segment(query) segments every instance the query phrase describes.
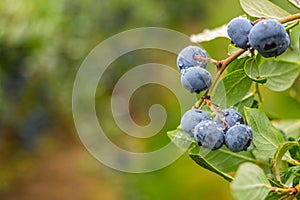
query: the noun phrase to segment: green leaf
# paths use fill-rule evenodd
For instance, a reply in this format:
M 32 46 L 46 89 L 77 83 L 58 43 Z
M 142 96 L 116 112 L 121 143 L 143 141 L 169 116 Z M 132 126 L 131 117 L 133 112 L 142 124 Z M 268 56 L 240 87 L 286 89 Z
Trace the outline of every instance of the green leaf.
M 298 22 L 294 22 L 294 23 L 298 23 L 298 25 L 292 28 L 292 29 L 289 33 L 291 42 L 290 46 L 293 51 L 293 53 L 297 54 L 297 52 L 299 56 L 300 48 L 300 29 L 299 20 Z M 296 61 L 299 61 L 299 57 L 297 56 L 295 57 Z
M 281 172 L 280 175 L 280 177 L 282 181 L 286 186 L 291 187 L 295 186 L 296 185 L 294 181 L 296 181 L 300 183 L 300 170 L 300 166 L 291 166 L 293 167 L 289 167 Z M 282 187 L 282 185 L 279 186 Z M 297 181 L 298 179 L 299 181 Z
M 284 196 L 282 195 L 281 195 L 275 192 L 270 192 L 266 198 L 264 199 L 267 200 L 284 200 L 279 198 L 282 198 Z
M 299 164 L 300 160 L 300 147 L 298 146 L 294 146 L 290 148 L 289 151 L 290 154 L 293 159 L 298 161 Z M 293 140 L 290 138 L 291 140 L 289 141 L 298 141 L 300 144 L 300 138 L 296 139 L 298 140 Z M 299 177 L 300 175 L 300 170 L 299 172 Z M 300 165 L 299 166 L 300 168 Z
M 296 24 L 297 23 L 298 23 L 298 25 L 293 27 L 292 30 L 289 31 L 290 41 L 290 45 L 287 51 L 283 54 L 280 57 L 281 60 L 286 60 L 295 62 L 299 62 L 300 44 L 300 26 L 299 21 L 295 21 L 297 22 L 291 22 L 292 23 L 285 28 L 287 28 Z
M 172 142 L 176 144 L 179 148 L 181 148 L 185 150 L 189 148 L 193 142 L 194 144 L 195 142 L 195 140 L 187 133 L 181 129 L 177 129 L 172 131 L 167 132 L 168 137 L 170 138 Z
M 240 50 L 241 49 L 233 44 L 229 44 L 227 50 L 227 54 L 230 55 L 231 55 Z
M 247 96 L 241 100 L 241 101 L 234 105 L 234 107 L 236 107 L 239 113 L 242 113 L 240 114 L 244 115 L 244 107 L 251 107 L 253 104 L 254 98 L 254 94 L 251 94 Z
M 213 91 L 211 97 L 213 102 L 217 103 L 223 108 L 229 107 L 237 103 L 243 99 L 247 94 L 248 93 L 252 83 L 251 79 L 246 75 L 243 69 L 238 69 L 240 70 L 236 70 L 231 73 L 225 75 L 223 79 L 217 83 L 217 87 Z
M 191 42 L 198 43 L 209 41 L 210 41 L 217 38 L 221 37 L 225 38 L 229 38 L 228 34 L 227 33 L 227 24 L 221 26 L 210 30 L 211 29 L 206 29 L 202 32 L 198 34 L 194 34 L 190 36 L 190 38 Z
M 256 165 L 251 163 L 243 163 L 239 168 L 236 175 L 235 179 L 231 184 L 232 192 L 234 197 L 238 200 L 256 200 L 261 199 L 261 200 L 265 199 L 270 191 L 271 187 L 270 183 L 269 183 L 267 178 L 264 173 L 263 170 Z
M 291 87 L 295 80 L 298 76 L 300 72 L 300 62 L 294 62 L 278 60 L 268 60 L 264 59 L 258 63 L 256 59 L 250 58 L 245 63 L 244 69 L 249 78 L 257 82 L 262 83 L 271 90 L 276 91 L 283 91 Z
M 288 119 L 286 120 L 272 121 L 272 124 L 277 128 L 283 131 L 288 137 L 299 138 L 300 136 L 300 119 Z
M 199 147 L 194 147 L 189 153 L 190 157 L 199 165 L 221 176 L 227 180 L 228 181 L 232 181 L 232 177 L 226 173 L 231 172 L 235 172 L 238 168 L 241 163 L 248 162 L 256 162 L 256 161 L 253 157 L 250 151 L 244 152 L 235 153 L 230 151 L 225 147 L 220 148 L 222 149 L 212 151 Z
M 233 44 L 229 44 L 227 49 L 227 53 L 229 56 L 235 53 L 236 53 L 236 52 L 241 50 L 242 49 L 238 47 Z M 247 57 L 251 56 L 251 52 L 249 51 L 245 51 L 244 53 L 237 57 L 239 58 L 243 58 L 249 56 Z
M 283 157 L 286 153 L 291 147 L 296 146 L 300 147 L 300 144 L 297 142 L 286 142 L 284 143 L 278 147 L 278 149 L 275 154 L 274 156 L 273 163 L 273 172 L 276 178 L 279 183 L 283 183 L 281 181 L 280 174 L 280 170 L 281 164 L 280 166 Z
M 266 77 L 262 77 L 259 69 L 258 64 L 256 59 L 251 58 L 249 59 L 245 62 L 244 68 L 245 72 L 248 76 L 251 79 L 256 82 L 261 83 L 262 83 L 262 84 L 267 82 L 267 78 Z
M 278 147 L 284 142 L 284 139 L 282 135 L 279 130 L 274 127 L 270 122 L 266 115 L 261 111 L 258 109 L 249 108 L 245 107 L 245 115 L 246 119 L 252 130 L 253 134 L 253 144 L 256 148 L 257 152 L 264 156 L 269 158 L 273 158 L 275 153 L 276 152 Z
M 266 77 L 268 79 L 265 85 L 267 87 L 271 90 L 276 91 L 283 91 L 291 87 L 295 80 L 299 75 L 300 71 L 300 62 L 293 62 L 278 60 L 265 60 L 260 67 L 260 72 L 261 76 Z
M 262 18 L 260 17 L 273 18 L 280 18 L 285 17 L 290 15 L 289 13 L 271 2 L 266 0 L 240 0 L 240 2 L 241 6 L 246 13 L 253 17 Z
M 243 58 L 239 58 L 234 60 L 228 65 L 226 71 L 227 69 L 227 73 L 230 73 L 237 70 L 242 69 L 243 69 L 244 65 L 244 63 L 250 58 L 248 57 L 241 57 Z
M 289 0 L 290 4 L 291 3 L 298 8 L 300 8 L 300 1 L 298 0 Z

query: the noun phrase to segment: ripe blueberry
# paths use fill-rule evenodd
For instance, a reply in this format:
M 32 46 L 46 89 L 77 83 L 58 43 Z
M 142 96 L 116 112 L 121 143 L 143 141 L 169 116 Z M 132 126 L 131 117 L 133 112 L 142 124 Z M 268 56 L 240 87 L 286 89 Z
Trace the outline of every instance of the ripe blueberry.
M 197 66 L 196 67 L 192 67 L 182 70 L 181 82 L 182 86 L 188 90 L 192 93 L 195 92 L 195 93 L 199 93 L 209 88 L 211 84 L 212 80 L 211 74 L 205 69 L 204 69 Z
M 198 109 L 191 109 L 184 113 L 181 119 L 181 123 L 180 126 L 184 131 L 188 133 L 192 136 L 193 136 L 193 131 L 196 125 L 202 121 L 205 120 L 210 120 L 211 118 L 204 112 Z
M 177 58 L 177 65 L 180 72 L 184 69 L 186 69 L 190 67 L 199 66 L 203 68 L 206 68 L 207 62 L 207 55 L 205 51 L 201 48 L 197 46 L 187 46 L 189 47 L 185 47 L 179 54 Z
M 249 40 L 251 47 L 255 49 L 264 57 L 275 57 L 281 54 L 286 51 L 290 43 L 290 39 L 284 27 L 281 23 L 276 20 L 272 19 L 267 19 L 259 22 L 252 28 L 249 34 Z
M 226 134 L 225 137 L 225 143 L 226 145 L 231 151 L 235 152 L 246 151 L 247 149 L 250 145 L 253 137 L 251 129 L 247 126 L 242 124 L 238 125 L 235 125 L 230 128 L 229 129 Z
M 223 132 L 225 135 L 228 130 L 229 128 L 224 122 L 223 124 L 223 120 L 222 122 L 218 117 L 215 117 L 214 121 L 218 128 L 223 131 Z
M 223 131 L 219 129 L 215 123 L 210 120 L 206 120 L 201 122 L 194 128 L 194 137 L 197 142 L 198 142 L 199 146 L 203 146 L 202 147 L 207 149 L 214 150 L 221 148 L 224 142 L 224 135 Z
M 228 108 L 221 112 L 220 115 L 228 124 L 231 127 L 237 124 L 244 124 L 244 121 L 242 115 L 237 111 L 233 109 L 229 108 Z M 223 128 L 225 134 L 227 132 L 229 127 L 225 124 L 218 118 L 216 117 L 214 120 L 219 127 Z
M 238 123 L 243 124 L 244 124 L 244 121 L 242 115 L 237 111 L 233 109 L 229 108 L 225 109 L 224 112 L 223 116 L 224 116 L 226 122 L 231 126 L 232 126 Z
M 227 32 L 232 41 L 232 43 L 236 44 L 236 46 L 242 48 L 242 49 L 246 49 L 249 47 L 248 36 L 249 33 L 253 26 L 251 22 L 250 21 L 246 19 L 241 17 L 237 17 L 237 18 L 232 19 L 229 23 L 227 27 Z

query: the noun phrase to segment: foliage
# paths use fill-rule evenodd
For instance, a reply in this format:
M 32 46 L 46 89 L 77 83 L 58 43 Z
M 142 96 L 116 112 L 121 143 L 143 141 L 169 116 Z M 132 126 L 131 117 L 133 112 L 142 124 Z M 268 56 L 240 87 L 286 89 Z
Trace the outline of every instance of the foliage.
M 267 0 L 240 0 L 240 3 L 248 18 L 254 21 L 259 18 L 274 18 L 283 23 L 286 29 L 291 36 L 291 48 L 281 56 L 274 58 L 264 58 L 251 49 L 246 51 L 234 47 L 230 44 L 228 49 L 229 57 L 220 61 L 212 60 L 218 69 L 215 81 L 205 94 L 211 96 L 212 102 L 221 108 L 225 108 L 235 106 L 243 113 L 248 125 L 251 127 L 253 134 L 253 140 L 251 145 L 247 152 L 243 152 L 235 153 L 231 152 L 225 147 L 215 151 L 210 151 L 198 146 L 196 142 L 186 133 L 179 129 L 173 131 L 168 134 L 172 141 L 180 147 L 184 149 L 188 149 L 188 154 L 198 165 L 219 175 L 231 183 L 232 194 L 237 199 L 245 200 L 256 199 L 296 199 L 300 193 L 300 180 L 299 169 L 300 165 L 299 154 L 300 147 L 299 126 L 298 120 L 290 121 L 283 119 L 273 123 L 259 106 L 263 105 L 263 96 L 260 90 L 261 87 L 265 87 L 272 91 L 279 92 L 285 91 L 291 87 L 299 75 L 300 71 L 299 48 L 298 49 L 300 31 L 299 28 L 300 14 L 292 14 Z M 210 41 L 218 37 L 226 37 L 224 26 L 211 30 L 206 30 L 200 34 L 191 36 L 191 41 L 197 42 Z M 205 105 L 205 100 L 201 99 L 194 104 L 197 107 Z M 288 1 L 299 8 L 299 1 Z M 281 105 L 287 109 L 289 105 Z M 292 126 L 297 128 L 287 130 Z
M 36 166 L 27 158 L 40 159 L 33 156 L 33 151 L 39 151 L 37 139 L 47 132 L 57 145 L 62 141 L 56 136 L 62 136 L 70 143 L 70 138 L 76 138 L 76 134 L 63 136 L 73 131 L 70 112 L 72 84 L 76 71 L 78 67 L 86 55 L 97 43 L 114 34 L 128 29 L 144 26 L 162 26 L 188 33 L 199 30 L 206 26 L 224 23 L 227 18 L 239 12 L 238 7 L 231 0 L 219 1 L 202 1 L 188 0 L 184 3 L 169 0 L 163 1 L 156 0 L 150 1 L 114 0 L 110 1 L 50 0 L 41 1 L 33 0 L 4 0 L 0 2 L 1 15 L 0 51 L 1 55 L 0 64 L 0 149 L 1 155 L 0 180 L 0 193 L 6 190 L 15 179 L 26 174 L 31 165 Z M 186 166 L 188 161 L 184 156 L 173 166 L 154 174 L 147 174 L 142 177 L 138 175 L 126 175 L 104 169 L 108 173 L 107 179 L 115 181 L 116 185 L 120 187 L 120 177 L 128 180 L 123 185 L 126 199 L 140 198 L 147 199 L 185 199 L 188 192 L 190 198 L 199 198 L 199 194 L 206 199 L 212 198 L 216 199 L 225 198 L 227 192 L 222 190 L 228 186 L 218 187 L 218 192 L 214 194 L 215 188 L 210 185 L 220 181 L 209 175 L 206 178 L 204 173 L 196 173 L 193 165 Z M 270 174 L 269 166 L 270 162 L 263 159 L 255 160 L 259 154 L 254 149 L 246 152 L 236 153 L 229 152 L 226 148 L 207 154 L 197 147 L 189 151 L 193 159 L 207 168 L 232 181 L 234 174 L 230 173 L 237 170 L 241 163 L 247 162 L 256 163 Z M 233 98 L 228 100 L 238 108 L 240 112 L 244 112 L 244 106 L 255 107 L 259 99 L 258 94 L 254 89 L 256 84 L 248 80 L 251 79 L 263 84 L 269 77 L 261 79 L 252 75 L 269 76 L 261 71 L 251 75 L 248 71 L 244 70 L 244 80 L 251 85 L 251 91 L 237 101 Z M 141 59 L 137 57 L 125 59 L 104 79 L 105 85 L 98 94 L 98 101 L 100 96 L 102 101 L 106 98 L 120 74 L 134 62 L 151 60 L 148 54 Z M 295 25 L 290 33 L 292 43 L 290 51 L 271 62 L 279 60 L 287 63 L 299 61 L 299 41 L 300 25 Z M 211 55 L 226 54 L 218 43 L 207 42 L 219 37 L 228 37 L 224 32 L 226 25 L 200 36 L 210 51 Z M 277 119 L 273 124 L 279 129 L 284 131 L 289 139 L 299 138 L 299 119 Z M 252 61 L 247 52 L 227 66 L 226 74 L 243 72 L 245 60 Z M 282 182 L 291 183 L 298 180 L 299 170 L 297 166 L 280 171 Z M 174 139 L 185 138 L 189 141 L 178 140 L 179 143 L 184 142 L 184 149 L 194 140 L 182 132 L 179 138 L 176 131 L 171 134 Z M 146 113 L 143 109 L 151 97 L 146 94 L 146 98 L 140 101 L 141 115 Z M 299 148 L 294 145 L 288 151 L 299 160 Z M 108 129 L 113 133 L 120 131 L 112 125 L 112 120 L 107 119 Z M 170 117 L 172 122 L 165 127 L 169 129 L 178 118 L 174 113 Z M 288 72 L 293 78 L 298 72 L 298 68 L 293 64 L 293 70 Z M 221 82 L 218 87 L 223 95 L 230 86 L 223 87 Z M 299 8 L 299 0 L 289 0 L 295 8 Z M 231 45 L 228 53 L 233 54 L 238 50 Z M 174 107 L 175 103 L 168 98 L 169 107 Z M 108 117 L 104 103 L 101 112 Z M 192 178 L 183 185 L 182 180 L 187 179 L 187 175 Z M 295 81 L 287 78 L 281 81 L 286 81 L 291 84 Z M 270 197 L 278 197 L 273 191 Z M 218 100 L 218 94 L 214 93 L 213 97 Z M 297 114 L 296 110 L 292 110 L 288 113 Z M 61 150 L 68 147 L 62 143 Z M 30 151 L 26 153 L 22 152 L 23 148 Z M 267 12 L 272 14 L 273 7 Z M 171 184 L 174 190 L 168 190 Z M 290 84 L 284 83 L 286 88 Z M 169 60 L 163 57 L 162 61 Z
M 2 0 L 0 4 L 0 51 L 1 55 L 0 64 L 0 169 L 0 195 L 10 189 L 21 196 L 24 194 L 14 186 L 23 181 L 29 187 L 31 174 L 36 173 L 46 149 L 52 153 L 54 147 L 64 151 L 74 145 L 87 156 L 79 162 L 89 163 L 86 158 L 90 156 L 81 146 L 73 124 L 71 110 L 71 99 L 72 85 L 78 68 L 88 53 L 100 42 L 119 32 L 134 28 L 149 26 L 159 26 L 183 32 L 189 32 L 198 30 L 215 19 L 206 18 L 210 5 L 215 7 L 214 3 L 207 1 L 200 1 L 188 0 L 184 3 L 170 0 L 162 1 L 157 0 L 149 1 L 115 0 L 110 1 L 52 0 L 39 1 L 35 0 Z M 137 139 L 131 137 L 125 142 L 119 136 L 124 135 L 115 124 L 108 107 L 110 103 L 106 101 L 111 94 L 114 85 L 126 70 L 142 63 L 153 62 L 154 57 L 152 52 L 144 50 L 131 53 L 118 59 L 106 73 L 98 89 L 96 98 L 98 109 L 105 118 L 103 126 L 108 130 L 111 138 L 118 138 L 113 142 L 122 143 L 133 147 L 135 151 L 146 148 L 157 148 L 169 141 L 162 132 L 172 127 L 179 118 L 176 98 L 172 100 L 166 96 L 173 96 L 167 90 L 157 87 L 153 87 L 141 95 L 137 95 L 139 99 L 131 109 L 137 110 L 135 116 L 138 121 L 148 121 L 147 109 L 153 102 L 166 104 L 169 115 L 166 126 L 159 135 L 148 140 L 142 140 L 139 148 L 136 144 Z M 181 199 L 185 197 L 187 191 L 202 191 L 202 195 L 214 198 L 229 196 L 228 192 L 224 189 L 212 196 L 209 188 L 200 188 L 190 182 L 183 186 L 181 180 L 174 178 L 174 172 L 180 177 L 190 176 L 196 180 L 206 180 L 210 182 L 219 182 L 204 174 L 195 175 L 192 169 L 197 166 L 189 166 L 191 170 L 178 172 L 186 162 L 186 158 L 182 157 L 176 164 L 157 173 L 150 173 L 142 176 L 123 174 L 105 168 L 95 161 L 95 165 L 99 167 L 91 177 L 105 186 L 110 181 L 116 186 L 111 188 L 122 188 L 124 199 Z M 231 0 L 221 1 L 218 7 L 223 8 L 213 12 L 226 14 L 224 7 Z M 166 59 L 164 53 L 157 62 L 169 65 L 173 64 L 172 59 Z M 102 183 L 104 179 L 95 177 L 96 172 L 108 178 Z M 71 163 L 72 156 L 65 156 L 66 162 Z M 197 192 L 191 192 L 190 198 L 198 197 Z M 163 95 L 149 95 L 152 91 Z M 81 166 L 72 166 L 82 172 Z M 176 193 L 168 189 L 171 184 Z M 49 189 L 55 193 L 67 191 L 53 190 Z M 53 186 L 52 181 L 48 180 L 48 185 Z M 88 194 L 91 198 L 95 197 L 95 194 Z M 79 188 L 78 192 L 82 192 L 83 188 Z M 61 162 L 56 164 L 61 167 Z M 58 180 L 64 181 L 65 177 Z M 92 186 L 97 190 L 97 185 Z M 108 193 L 113 191 L 109 188 Z

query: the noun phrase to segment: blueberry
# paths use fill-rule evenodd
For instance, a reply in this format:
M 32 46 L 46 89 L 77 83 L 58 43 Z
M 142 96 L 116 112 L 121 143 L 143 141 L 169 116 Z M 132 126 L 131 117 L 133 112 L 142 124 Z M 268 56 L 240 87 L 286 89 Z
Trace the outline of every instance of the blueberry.
M 243 49 L 247 49 L 249 46 L 248 37 L 249 33 L 253 26 L 251 22 L 250 21 L 246 19 L 241 17 L 237 17 L 237 18 L 232 19 L 229 23 L 227 27 L 227 32 L 232 41 L 236 46 L 241 48 Z
M 231 127 L 237 124 L 244 124 L 244 121 L 242 115 L 237 111 L 233 109 L 229 108 L 228 108 L 223 111 L 224 112 L 219 113 L 222 118 L 227 122 L 230 127 Z M 227 132 L 229 127 L 225 124 L 218 118 L 216 117 L 214 120 L 218 126 L 224 130 L 224 134 L 225 133 Z
M 191 93 L 196 92 L 194 93 L 199 93 L 209 88 L 211 84 L 212 80 L 211 74 L 205 69 L 198 67 L 189 67 L 191 68 L 184 69 L 182 73 L 181 79 L 181 83 L 183 87 L 190 91 Z
M 286 51 L 290 43 L 290 39 L 283 25 L 276 20 L 272 19 L 267 19 L 259 22 L 252 28 L 249 34 L 249 40 L 251 47 L 255 49 L 264 57 L 275 57 L 281 54 Z
M 222 130 L 225 135 L 226 133 L 227 132 L 229 127 L 227 127 L 227 125 L 222 122 L 218 117 L 215 117 L 214 122 L 220 130 Z
M 184 69 L 191 68 L 189 67 L 199 66 L 203 68 L 206 68 L 207 62 L 207 55 L 205 51 L 201 48 L 197 46 L 187 46 L 189 47 L 185 47 L 179 54 L 177 58 L 177 65 L 180 72 Z
M 246 151 L 247 149 L 250 145 L 253 137 L 251 129 L 247 126 L 242 124 L 238 125 L 235 125 L 230 128 L 229 129 L 226 134 L 225 137 L 225 143 L 226 145 L 231 151 L 235 152 Z
M 223 115 L 225 119 L 226 122 L 231 126 L 232 126 L 238 123 L 240 124 L 244 124 L 244 121 L 242 115 L 237 111 L 233 109 L 229 108 L 227 108 L 226 110 L 225 108 Z
M 206 113 L 198 109 L 191 109 L 184 113 L 181 119 L 181 123 L 180 126 L 184 131 L 188 133 L 192 136 L 193 136 L 193 130 L 195 126 L 199 123 L 204 120 L 208 120 L 211 119 Z
M 198 142 L 199 146 L 203 146 L 202 147 L 207 149 L 214 150 L 221 148 L 224 142 L 224 135 L 223 131 L 219 129 L 215 123 L 210 120 L 206 120 L 201 122 L 194 128 L 194 137 L 197 142 Z

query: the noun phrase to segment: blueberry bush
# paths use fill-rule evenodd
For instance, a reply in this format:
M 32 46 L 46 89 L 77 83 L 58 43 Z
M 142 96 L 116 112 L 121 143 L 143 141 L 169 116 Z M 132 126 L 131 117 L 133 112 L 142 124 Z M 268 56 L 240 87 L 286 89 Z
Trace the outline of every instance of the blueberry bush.
M 180 125 L 175 130 L 167 132 L 169 137 L 177 146 L 187 150 L 189 155 L 198 165 L 219 175 L 230 182 L 232 193 L 235 198 L 240 200 L 273 199 L 300 199 L 300 133 L 287 128 L 294 125 L 283 119 L 275 124 L 264 112 L 260 107 L 264 102 L 261 88 L 265 87 L 276 92 L 282 92 L 290 88 L 300 74 L 300 13 L 291 14 L 267 0 L 239 0 L 246 15 L 234 18 L 226 25 L 213 30 L 207 30 L 190 38 L 194 42 L 208 42 L 218 37 L 226 36 L 232 41 L 228 46 L 228 57 L 222 60 L 217 60 L 210 58 L 205 50 L 195 45 L 186 47 L 178 54 L 177 65 L 181 75 L 181 85 L 191 93 L 196 93 L 199 98 L 191 108 L 183 114 Z M 300 9 L 300 2 L 296 0 L 288 0 L 291 4 Z M 218 69 L 213 76 L 207 69 L 214 66 Z M 288 105 L 282 105 L 288 109 Z

